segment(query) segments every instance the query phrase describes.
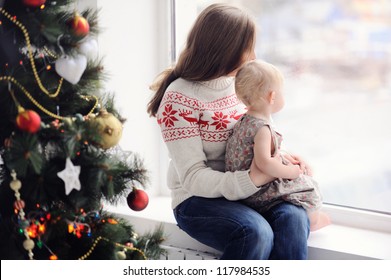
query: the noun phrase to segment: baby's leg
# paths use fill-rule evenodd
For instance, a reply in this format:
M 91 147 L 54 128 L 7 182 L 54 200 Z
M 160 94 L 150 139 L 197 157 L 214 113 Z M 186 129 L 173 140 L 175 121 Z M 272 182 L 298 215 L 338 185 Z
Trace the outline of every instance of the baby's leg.
M 310 229 L 311 231 L 315 231 L 320 229 L 332 223 L 329 217 L 326 213 L 319 211 L 315 211 L 313 212 L 309 212 L 308 214 L 310 222 Z

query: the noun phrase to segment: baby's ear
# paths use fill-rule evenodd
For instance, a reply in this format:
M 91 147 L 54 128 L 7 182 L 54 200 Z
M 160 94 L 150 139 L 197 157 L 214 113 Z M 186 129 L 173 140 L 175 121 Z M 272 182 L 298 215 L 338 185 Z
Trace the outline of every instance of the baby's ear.
M 275 96 L 275 91 L 270 91 L 267 95 L 267 100 L 269 103 L 270 104 L 274 104 Z

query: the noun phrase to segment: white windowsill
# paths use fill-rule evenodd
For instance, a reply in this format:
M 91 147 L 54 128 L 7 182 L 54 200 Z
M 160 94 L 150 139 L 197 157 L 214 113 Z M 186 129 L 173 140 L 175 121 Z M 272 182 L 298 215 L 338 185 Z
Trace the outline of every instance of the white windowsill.
M 373 215 L 366 212 L 358 213 L 354 210 L 348 210 L 342 215 L 338 212 L 338 207 L 325 206 L 325 211 L 329 213 L 333 221 L 333 224 L 322 229 L 311 233 L 308 242 L 310 259 L 382 259 L 391 260 L 391 235 L 390 216 L 378 214 Z M 163 224 L 166 238 L 165 242 L 166 245 L 206 252 L 217 253 L 215 250 L 202 244 L 191 238 L 177 227 L 170 206 L 171 201 L 169 197 L 150 197 L 149 205 L 145 210 L 138 212 L 132 211 L 125 203 L 117 206 L 107 206 L 105 209 L 129 220 L 133 225 L 135 230 L 140 233 L 151 231 L 159 225 Z M 358 227 L 360 223 L 365 223 L 369 228 Z M 366 218 L 369 222 L 368 223 L 364 221 Z M 373 222 L 373 226 L 369 224 Z

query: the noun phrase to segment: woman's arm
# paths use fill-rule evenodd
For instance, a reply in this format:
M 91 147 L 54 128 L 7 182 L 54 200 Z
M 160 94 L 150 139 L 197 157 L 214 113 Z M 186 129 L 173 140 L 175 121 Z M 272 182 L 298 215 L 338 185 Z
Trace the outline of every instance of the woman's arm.
M 172 164 L 175 166 L 176 172 L 183 188 L 195 196 L 208 197 L 212 198 L 222 196 L 230 200 L 237 200 L 245 198 L 260 190 L 257 186 L 267 183 L 274 179 L 259 170 L 253 168 L 250 175 L 249 170 L 245 171 L 225 172 L 214 170 L 206 165 L 207 160 L 202 147 L 201 137 L 193 137 L 189 139 L 185 138 L 176 141 L 166 142 L 171 158 Z
M 252 170 L 251 175 L 248 171 L 223 172 L 215 170 L 208 166 L 207 159 L 204 149 L 200 129 L 198 124 L 189 124 L 189 119 L 199 120 L 199 109 L 191 106 L 187 104 L 196 104 L 196 102 L 181 103 L 182 100 L 190 100 L 189 96 L 185 98 L 179 96 L 180 98 L 168 97 L 163 99 L 161 106 L 157 115 L 161 129 L 163 138 L 166 144 L 171 160 L 168 181 L 174 184 L 179 185 L 193 195 L 197 196 L 213 198 L 214 197 L 224 197 L 231 200 L 237 200 L 245 198 L 253 194 L 260 189 L 257 186 L 265 184 L 273 179 L 257 170 Z M 188 120 L 178 115 L 185 110 L 193 113 L 186 116 Z
M 264 126 L 259 129 L 254 139 L 254 160 L 257 167 L 262 171 L 268 175 L 278 178 L 290 179 L 294 179 L 298 177 L 302 172 L 299 166 L 294 164 L 290 165 L 284 165 L 281 160 L 279 156 L 272 157 L 272 151 L 273 146 L 272 135 L 269 126 Z M 276 149 L 278 147 L 274 147 Z

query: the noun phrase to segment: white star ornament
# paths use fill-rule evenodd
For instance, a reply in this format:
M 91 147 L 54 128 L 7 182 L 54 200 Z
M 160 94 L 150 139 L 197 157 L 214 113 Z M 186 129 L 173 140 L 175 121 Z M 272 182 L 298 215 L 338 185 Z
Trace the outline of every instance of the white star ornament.
M 64 181 L 65 185 L 65 191 L 66 195 L 70 195 L 69 194 L 73 189 L 80 190 L 81 188 L 79 177 L 81 167 L 73 165 L 73 164 L 69 157 L 66 159 L 66 163 L 65 168 L 63 171 L 57 173 L 58 177 L 59 177 Z

